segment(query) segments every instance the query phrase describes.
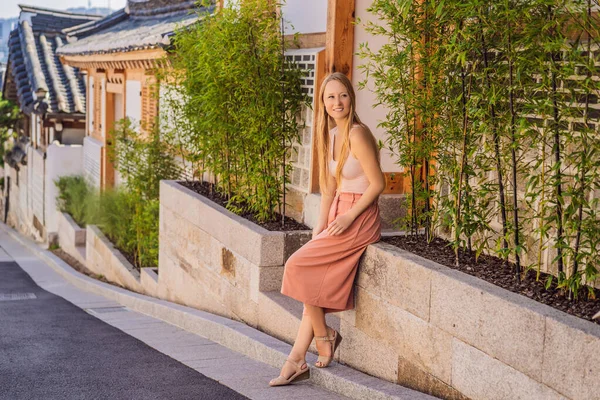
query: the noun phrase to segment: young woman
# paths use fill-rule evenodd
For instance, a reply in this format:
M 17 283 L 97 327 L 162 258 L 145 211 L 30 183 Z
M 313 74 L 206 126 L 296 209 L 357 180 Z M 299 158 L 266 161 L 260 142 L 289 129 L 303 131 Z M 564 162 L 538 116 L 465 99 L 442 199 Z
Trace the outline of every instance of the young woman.
M 297 337 L 291 352 L 278 377 L 269 382 L 271 386 L 287 385 L 293 381 L 307 378 L 309 369 L 305 361 L 305 355 L 314 336 L 319 355 L 316 367 L 323 368 L 329 365 L 342 338 L 339 333 L 325 324 L 325 313 L 348 310 L 354 307 L 353 285 L 360 257 L 368 245 L 379 240 L 381 228 L 377 200 L 385 185 L 379 161 L 379 150 L 375 139 L 370 131 L 360 120 L 355 110 L 355 94 L 349 79 L 341 73 L 333 73 L 324 79 L 318 96 L 320 114 L 318 118 L 317 140 L 319 167 L 319 179 L 322 196 L 318 222 L 314 228 L 312 240 L 291 256 L 286 263 L 281 293 L 304 303 L 304 311 Z

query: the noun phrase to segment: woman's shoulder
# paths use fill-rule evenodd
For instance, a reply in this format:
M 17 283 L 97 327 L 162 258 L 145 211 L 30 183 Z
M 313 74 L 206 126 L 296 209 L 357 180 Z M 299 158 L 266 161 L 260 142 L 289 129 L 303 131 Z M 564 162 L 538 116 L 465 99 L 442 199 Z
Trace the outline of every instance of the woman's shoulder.
M 362 141 L 370 139 L 372 135 L 371 131 L 365 125 L 361 124 L 355 124 L 352 128 L 349 133 L 349 137 L 351 142 L 362 142 Z

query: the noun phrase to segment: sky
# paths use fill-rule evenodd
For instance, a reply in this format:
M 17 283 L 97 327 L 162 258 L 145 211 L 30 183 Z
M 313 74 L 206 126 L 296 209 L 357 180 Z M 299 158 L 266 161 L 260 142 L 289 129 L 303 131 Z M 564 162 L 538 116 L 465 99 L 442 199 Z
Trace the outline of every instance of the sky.
M 18 6 L 20 4 L 62 10 L 75 7 L 88 7 L 88 0 L 1 0 L 2 6 L 0 9 L 0 18 L 9 18 L 18 17 L 20 10 Z M 115 10 L 125 7 L 126 0 L 90 0 L 92 7 L 109 7 Z

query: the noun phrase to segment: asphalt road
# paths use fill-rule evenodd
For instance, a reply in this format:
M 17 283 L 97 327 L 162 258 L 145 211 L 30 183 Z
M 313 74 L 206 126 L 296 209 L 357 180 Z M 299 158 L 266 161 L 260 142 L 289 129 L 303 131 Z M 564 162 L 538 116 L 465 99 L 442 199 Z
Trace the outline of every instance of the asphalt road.
M 0 267 L 0 399 L 12 400 L 93 399 L 176 399 L 245 399 L 247 398 L 148 346 L 142 342 L 103 322 L 63 299 L 42 289 L 14 262 L 1 262 Z M 6 300 L 8 294 L 34 294 L 36 299 Z

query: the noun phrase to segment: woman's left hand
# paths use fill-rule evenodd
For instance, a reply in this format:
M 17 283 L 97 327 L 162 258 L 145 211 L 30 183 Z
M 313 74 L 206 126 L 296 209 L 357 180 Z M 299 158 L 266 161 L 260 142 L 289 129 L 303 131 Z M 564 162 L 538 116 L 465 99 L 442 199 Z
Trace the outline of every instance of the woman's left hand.
M 327 228 L 327 234 L 333 236 L 343 233 L 354 221 L 356 219 L 347 213 L 338 216 Z

